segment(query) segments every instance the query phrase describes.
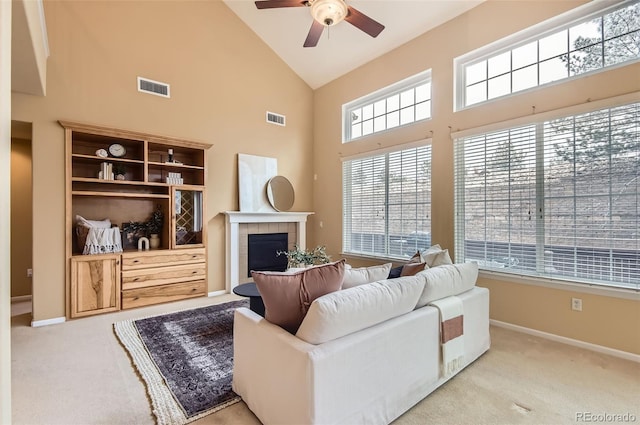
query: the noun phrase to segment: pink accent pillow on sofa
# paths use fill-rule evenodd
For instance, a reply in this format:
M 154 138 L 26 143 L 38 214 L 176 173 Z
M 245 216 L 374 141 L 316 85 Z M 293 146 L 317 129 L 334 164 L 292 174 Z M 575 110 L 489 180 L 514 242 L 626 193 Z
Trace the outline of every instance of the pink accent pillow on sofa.
M 429 267 L 425 265 L 427 264 L 423 262 L 421 263 L 408 263 L 403 266 L 401 272 L 400 276 L 402 277 L 407 276 L 412 276 L 428 268 Z
M 277 325 L 294 334 L 302 322 L 312 302 L 317 298 L 323 295 L 340 290 L 343 284 L 345 259 L 339 261 L 310 268 L 292 273 L 288 272 L 251 272 L 265 306 L 265 320 Z

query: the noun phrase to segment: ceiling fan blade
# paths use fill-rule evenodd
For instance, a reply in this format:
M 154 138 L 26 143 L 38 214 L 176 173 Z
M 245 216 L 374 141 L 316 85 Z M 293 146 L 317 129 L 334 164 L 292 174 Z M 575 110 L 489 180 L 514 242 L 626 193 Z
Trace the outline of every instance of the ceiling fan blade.
M 258 9 L 280 8 L 289 7 L 303 7 L 307 6 L 307 1 L 303 0 L 265 0 L 261 1 L 255 1 L 255 4 Z
M 385 26 L 376 21 L 354 8 L 350 6 L 348 8 L 348 13 L 345 19 L 348 22 L 366 33 L 372 37 L 376 37 L 384 30 Z
M 316 46 L 325 26 L 315 20 L 314 19 L 309 32 L 305 41 L 303 47 L 314 47 Z

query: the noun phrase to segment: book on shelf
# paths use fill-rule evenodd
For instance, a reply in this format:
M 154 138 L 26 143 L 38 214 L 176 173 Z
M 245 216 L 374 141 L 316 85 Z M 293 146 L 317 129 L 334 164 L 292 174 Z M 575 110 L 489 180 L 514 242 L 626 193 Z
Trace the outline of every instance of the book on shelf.
M 168 172 L 167 175 L 166 179 L 166 183 L 172 185 L 182 185 L 183 183 L 183 178 L 181 177 L 181 173 L 173 172 Z
M 102 163 L 101 164 L 101 169 L 98 174 L 98 178 L 104 180 L 114 180 L 113 167 L 113 163 L 104 162 Z

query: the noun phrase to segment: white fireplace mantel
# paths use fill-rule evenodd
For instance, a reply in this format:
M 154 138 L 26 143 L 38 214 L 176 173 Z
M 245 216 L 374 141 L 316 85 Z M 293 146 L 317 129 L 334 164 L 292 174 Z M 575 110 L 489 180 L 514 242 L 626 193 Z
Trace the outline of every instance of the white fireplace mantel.
M 226 290 L 229 294 L 240 282 L 239 269 L 240 245 L 240 236 L 239 225 L 245 223 L 296 223 L 296 244 L 302 248 L 306 248 L 306 225 L 307 217 L 314 212 L 251 212 L 225 211 L 226 221 L 225 225 L 226 231 Z

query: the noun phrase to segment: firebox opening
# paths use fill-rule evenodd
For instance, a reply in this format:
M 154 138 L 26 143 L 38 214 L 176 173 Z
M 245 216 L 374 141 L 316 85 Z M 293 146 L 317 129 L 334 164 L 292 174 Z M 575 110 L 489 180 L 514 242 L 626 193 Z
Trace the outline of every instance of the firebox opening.
M 278 256 L 276 252 L 288 250 L 288 233 L 271 233 L 267 234 L 248 234 L 248 265 L 247 276 L 251 278 L 251 271 L 285 271 L 287 267 L 287 257 L 283 255 Z

